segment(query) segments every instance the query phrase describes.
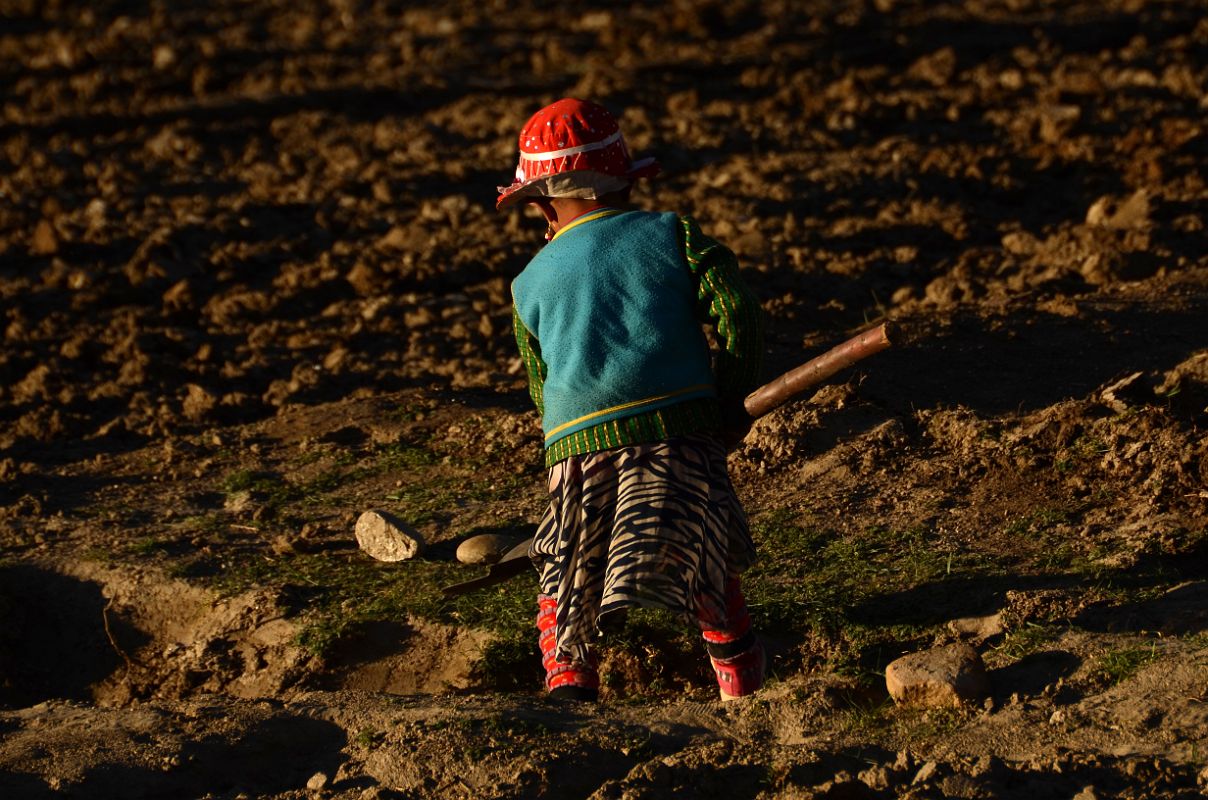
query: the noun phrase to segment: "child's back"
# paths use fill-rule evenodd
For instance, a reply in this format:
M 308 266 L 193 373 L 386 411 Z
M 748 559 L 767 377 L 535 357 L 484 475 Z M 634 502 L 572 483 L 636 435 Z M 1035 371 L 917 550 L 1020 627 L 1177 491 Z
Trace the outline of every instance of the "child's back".
M 660 607 L 697 620 L 719 679 L 723 699 L 750 694 L 763 682 L 764 653 L 753 634 L 737 576 L 755 556 L 746 520 L 728 477 L 724 441 L 740 438 L 748 422 L 741 410 L 742 399 L 757 383 L 762 343 L 759 305 L 741 280 L 732 252 L 703 234 L 690 217 L 623 210 L 631 180 L 658 169 L 651 161 L 632 163 L 615 121 L 602 107 L 576 100 L 561 100 L 534 115 L 520 136 L 521 160 L 514 183 L 501 191 L 500 207 L 519 201 L 536 204 L 550 224 L 549 243 L 513 282 L 515 334 L 544 430 L 551 500 L 529 553 L 540 571 L 539 626 L 548 687 L 552 694 L 594 700 L 599 685 L 593 644 L 606 620 L 634 607 Z M 713 364 L 701 324 L 712 324 L 721 347 Z

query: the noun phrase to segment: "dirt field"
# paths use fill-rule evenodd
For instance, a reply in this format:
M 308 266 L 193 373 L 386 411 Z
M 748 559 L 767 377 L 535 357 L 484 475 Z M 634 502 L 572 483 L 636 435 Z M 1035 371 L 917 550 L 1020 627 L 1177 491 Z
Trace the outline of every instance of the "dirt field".
M 2 0 L 0 21 L 0 797 L 447 798 L 1188 798 L 1208 786 L 1208 366 L 1208 1 L 1034 0 L 605 3 L 220 0 L 202 4 Z M 906 332 L 897 346 L 758 422 L 730 464 L 764 558 L 746 579 L 753 613 L 773 655 L 770 684 L 752 700 L 718 704 L 701 644 L 672 619 L 638 614 L 605 646 L 601 705 L 558 707 L 541 697 L 531 576 L 447 602 L 438 588 L 482 572 L 453 560 L 456 544 L 477 532 L 526 537 L 543 510 L 540 434 L 511 336 L 508 284 L 543 241 L 538 219 L 494 212 L 495 186 L 511 180 L 517 130 L 540 105 L 566 95 L 594 98 L 619 114 L 632 150 L 659 156 L 665 174 L 636 193 L 638 206 L 687 212 L 737 252 L 769 318 L 768 378 L 886 317 Z M 884 666 L 901 655 L 962 640 L 975 645 L 988 667 L 992 694 L 981 706 L 929 710 L 895 706 L 885 693 Z M 420 560 L 374 563 L 355 547 L 353 523 L 365 509 L 384 508 L 417 526 L 430 545 Z

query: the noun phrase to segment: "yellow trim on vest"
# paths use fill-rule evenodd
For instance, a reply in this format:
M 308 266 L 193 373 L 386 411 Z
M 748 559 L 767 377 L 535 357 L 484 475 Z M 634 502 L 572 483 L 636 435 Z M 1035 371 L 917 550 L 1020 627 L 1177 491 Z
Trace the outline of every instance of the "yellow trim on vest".
M 627 403 L 588 414 L 560 425 L 548 433 L 545 437 L 546 442 L 564 430 L 595 418 L 651 403 L 668 399 L 690 393 L 713 388 L 713 384 L 700 384 L 662 395 L 647 398 Z
M 574 220 L 557 231 L 550 241 L 556 240 L 559 236 L 568 231 L 581 224 L 592 221 L 597 219 L 622 213 L 620 210 L 616 209 L 607 208 L 596 211 L 590 212 Z

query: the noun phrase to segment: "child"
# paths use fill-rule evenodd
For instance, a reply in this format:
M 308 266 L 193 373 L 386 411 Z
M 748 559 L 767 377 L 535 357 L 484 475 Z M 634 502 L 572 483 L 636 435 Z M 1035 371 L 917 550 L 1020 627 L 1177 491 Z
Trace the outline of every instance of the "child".
M 542 416 L 550 501 L 529 553 L 540 573 L 538 626 L 549 695 L 559 698 L 597 700 L 599 680 L 592 642 L 630 607 L 659 607 L 693 618 L 700 625 L 724 701 L 749 694 L 762 686 L 766 657 L 753 632 L 737 576 L 755 556 L 747 522 L 728 477 L 725 446 L 737 444 L 750 426 L 741 401 L 757 384 L 762 349 L 761 308 L 740 278 L 733 253 L 705 235 L 689 217 L 624 209 L 633 180 L 658 173 L 653 158 L 632 162 L 616 120 L 599 104 L 564 98 L 534 114 L 519 135 L 520 159 L 513 184 L 501 188 L 497 208 L 532 202 L 548 220 L 547 244 L 512 283 L 515 333 L 534 402 Z M 721 347 L 713 367 L 702 323 L 712 324 Z

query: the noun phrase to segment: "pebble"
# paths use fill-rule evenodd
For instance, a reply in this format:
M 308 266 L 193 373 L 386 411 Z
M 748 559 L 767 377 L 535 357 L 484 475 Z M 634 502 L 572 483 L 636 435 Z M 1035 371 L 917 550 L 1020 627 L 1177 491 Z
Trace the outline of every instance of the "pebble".
M 391 562 L 407 560 L 417 557 L 423 552 L 425 544 L 421 534 L 405 522 L 387 512 L 379 510 L 369 510 L 362 513 L 355 525 L 355 534 L 359 547 L 368 555 L 377 560 Z
M 496 562 L 515 544 L 515 540 L 511 537 L 499 534 L 480 534 L 466 539 L 457 548 L 456 557 L 459 562 L 467 564 L 492 564 Z
M 156 70 L 166 70 L 177 62 L 177 56 L 175 51 L 171 46 L 164 44 L 155 46 L 152 55 L 153 65 Z
M 307 789 L 313 791 L 321 791 L 328 785 L 329 779 L 327 775 L 323 772 L 316 772 L 308 781 L 306 785 Z
M 989 681 L 980 655 L 969 645 L 959 644 L 906 655 L 889 664 L 886 669 L 886 685 L 890 694 L 897 703 L 936 707 L 949 706 L 981 702 L 989 693 Z

